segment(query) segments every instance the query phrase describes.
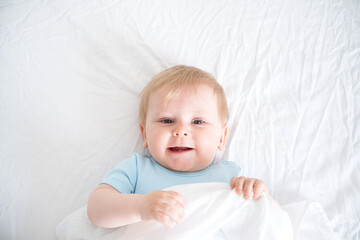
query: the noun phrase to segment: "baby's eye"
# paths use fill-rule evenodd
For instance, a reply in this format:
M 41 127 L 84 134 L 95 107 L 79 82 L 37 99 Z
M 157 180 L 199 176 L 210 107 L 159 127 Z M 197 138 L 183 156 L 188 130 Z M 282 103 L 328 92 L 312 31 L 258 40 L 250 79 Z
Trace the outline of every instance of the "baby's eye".
M 175 122 L 171 119 L 162 119 L 161 122 L 167 124 L 168 124 Z
M 204 121 L 202 120 L 195 120 L 194 119 L 193 124 L 200 125 L 204 123 Z

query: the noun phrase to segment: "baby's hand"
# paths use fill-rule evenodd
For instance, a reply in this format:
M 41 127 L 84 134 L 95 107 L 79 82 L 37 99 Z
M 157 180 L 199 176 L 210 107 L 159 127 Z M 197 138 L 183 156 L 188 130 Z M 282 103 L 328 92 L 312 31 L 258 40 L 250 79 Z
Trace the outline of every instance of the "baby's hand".
M 266 187 L 265 183 L 260 180 L 252 178 L 240 177 L 233 177 L 231 180 L 230 185 L 233 190 L 235 188 L 236 193 L 240 195 L 240 194 L 244 194 L 244 199 L 248 200 L 248 198 L 249 200 L 252 192 L 253 194 L 253 199 L 256 200 L 260 198 L 260 195 L 263 191 L 268 196 L 267 188 Z
M 184 208 L 186 203 L 182 196 L 178 193 L 173 191 L 156 191 L 143 195 L 142 195 L 137 204 L 142 221 L 143 220 L 155 220 L 169 227 L 173 226 L 173 222 L 179 223 L 184 216 Z

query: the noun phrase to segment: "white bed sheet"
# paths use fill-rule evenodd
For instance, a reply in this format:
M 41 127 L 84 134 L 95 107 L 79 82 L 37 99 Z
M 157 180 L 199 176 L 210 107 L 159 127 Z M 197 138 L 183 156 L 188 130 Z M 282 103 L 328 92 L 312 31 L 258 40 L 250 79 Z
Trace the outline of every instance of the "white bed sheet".
M 150 78 L 163 69 L 178 64 L 192 65 L 211 72 L 223 86 L 227 95 L 230 112 L 228 145 L 225 152 L 218 154 L 217 159 L 240 162 L 246 176 L 261 178 L 266 182 L 271 193 L 282 205 L 303 200 L 319 202 L 324 209 L 334 230 L 340 233 L 343 239 L 360 239 L 360 9 L 358 0 L 276 0 L 170 1 L 160 0 L 54 1 L 2 1 L 0 6 L 0 239 L 55 239 L 55 226 L 67 215 L 85 205 L 89 194 L 117 162 L 136 151 L 142 151 L 137 119 L 138 94 Z

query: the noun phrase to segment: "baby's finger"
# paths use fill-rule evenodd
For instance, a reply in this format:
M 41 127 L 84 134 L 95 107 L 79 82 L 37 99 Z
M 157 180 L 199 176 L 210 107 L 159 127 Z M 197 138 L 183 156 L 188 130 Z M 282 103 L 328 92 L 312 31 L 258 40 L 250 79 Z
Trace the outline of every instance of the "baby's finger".
M 174 225 L 174 221 L 170 217 L 165 214 L 161 212 L 160 212 L 155 216 L 155 220 L 159 222 L 168 227 L 173 227 Z
M 235 187 L 236 182 L 238 178 L 239 177 L 232 177 L 231 182 L 230 180 L 230 185 L 231 189 L 234 189 Z
M 173 221 L 177 223 L 178 223 L 183 219 L 185 215 L 185 211 L 184 207 L 186 203 L 182 196 L 178 193 L 173 191 L 168 191 L 167 194 L 167 199 L 163 200 L 163 204 L 161 206 L 160 211 L 167 216 Z
M 254 188 L 253 194 L 253 198 L 254 200 L 258 200 L 259 199 L 261 194 L 263 191 L 258 189 L 256 191 Z
M 253 199 L 255 200 L 259 199 L 262 192 L 266 192 L 266 185 L 261 181 L 257 181 L 259 180 L 255 181 L 253 189 Z
M 178 204 L 182 206 L 182 208 L 185 208 L 186 204 L 186 202 L 184 198 L 178 193 L 174 191 L 167 191 L 169 197 L 175 200 Z
M 237 177 L 232 179 L 233 181 L 233 183 L 236 193 L 240 195 L 243 193 L 244 182 L 245 184 L 246 178 L 244 177 Z
M 165 225 L 168 226 L 174 225 L 172 224 L 179 223 L 184 217 L 185 213 L 184 212 L 184 208 L 178 203 L 173 204 L 175 205 L 163 204 L 161 205 L 158 211 L 162 214 L 158 216 L 159 218 L 160 219 L 156 219 Z
M 255 179 L 250 178 L 248 179 L 247 180 L 244 185 L 244 199 L 248 200 L 249 198 L 250 200 L 251 195 L 253 192 L 253 188 L 255 181 Z

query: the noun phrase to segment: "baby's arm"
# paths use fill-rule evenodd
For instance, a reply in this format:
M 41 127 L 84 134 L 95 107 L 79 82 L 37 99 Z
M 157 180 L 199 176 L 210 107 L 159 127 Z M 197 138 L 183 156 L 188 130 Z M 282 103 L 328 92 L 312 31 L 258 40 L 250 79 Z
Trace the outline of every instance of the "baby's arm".
M 243 194 L 246 200 L 250 199 L 251 194 L 253 194 L 253 199 L 257 201 L 260 197 L 260 195 L 263 191 L 269 199 L 273 201 L 276 205 L 280 207 L 280 204 L 268 194 L 267 188 L 265 184 L 265 183 L 258 179 L 253 178 L 239 177 L 233 177 L 231 180 L 230 185 L 233 190 L 235 188 L 236 193 L 240 195 L 241 194 Z
M 96 226 L 104 228 L 113 228 L 126 225 L 144 220 L 155 220 L 160 222 L 167 226 L 172 226 L 173 222 L 178 222 L 184 217 L 184 208 L 185 202 L 181 196 L 181 195 L 173 191 L 155 191 L 144 195 L 136 194 L 122 194 L 112 187 L 103 183 L 95 189 L 91 194 L 88 201 L 87 211 L 90 221 Z

